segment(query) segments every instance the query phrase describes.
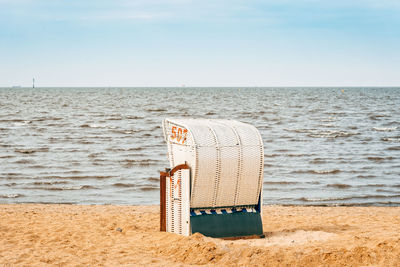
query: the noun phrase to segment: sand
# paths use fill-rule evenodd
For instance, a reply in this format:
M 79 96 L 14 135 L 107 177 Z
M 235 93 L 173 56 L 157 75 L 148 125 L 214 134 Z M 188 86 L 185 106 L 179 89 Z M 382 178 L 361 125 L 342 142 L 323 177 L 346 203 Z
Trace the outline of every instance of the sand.
M 293 207 L 271 206 L 264 207 L 263 221 L 266 238 L 234 241 L 211 238 L 197 234 L 187 237 L 158 231 L 159 225 L 158 206 L 64 205 L 13 204 L 0 206 L 0 266 L 146 266 L 150 265 L 163 266 L 217 265 L 222 266 L 381 266 L 400 266 L 400 207 Z

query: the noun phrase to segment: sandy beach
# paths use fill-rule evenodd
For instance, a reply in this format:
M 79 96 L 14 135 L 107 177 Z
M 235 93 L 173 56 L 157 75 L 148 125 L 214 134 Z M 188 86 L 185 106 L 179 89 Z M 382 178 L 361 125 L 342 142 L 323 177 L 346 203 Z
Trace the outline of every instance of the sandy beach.
M 233 241 L 211 238 L 198 234 L 187 237 L 158 231 L 159 227 L 158 206 L 67 205 L 25 204 L 0 205 L 0 266 L 145 266 L 149 265 L 164 266 L 216 265 L 223 266 L 393 266 L 400 266 L 400 207 L 301 207 L 265 206 L 263 210 L 263 225 L 266 238 Z

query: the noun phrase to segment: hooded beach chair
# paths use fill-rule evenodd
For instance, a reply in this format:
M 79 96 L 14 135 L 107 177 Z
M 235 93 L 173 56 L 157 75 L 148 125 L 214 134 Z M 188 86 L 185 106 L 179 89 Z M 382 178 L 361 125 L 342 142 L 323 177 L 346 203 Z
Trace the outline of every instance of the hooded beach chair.
M 197 232 L 209 237 L 239 237 L 256 235 L 261 236 L 263 232 L 261 214 L 264 158 L 262 137 L 259 132 L 254 126 L 233 120 L 201 119 L 164 119 L 163 124 L 164 136 L 168 146 L 168 156 L 171 166 L 164 172 L 160 172 L 160 230 L 188 236 Z

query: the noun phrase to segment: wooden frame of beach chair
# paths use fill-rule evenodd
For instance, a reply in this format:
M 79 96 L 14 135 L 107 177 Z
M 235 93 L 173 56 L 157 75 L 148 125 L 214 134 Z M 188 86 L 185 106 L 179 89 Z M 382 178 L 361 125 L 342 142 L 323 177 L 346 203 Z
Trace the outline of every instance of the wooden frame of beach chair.
M 263 235 L 261 216 L 264 155 L 262 138 L 257 129 L 251 125 L 232 120 L 178 119 L 164 119 L 163 124 L 164 136 L 168 146 L 168 156 L 171 168 L 164 172 L 160 172 L 160 230 L 185 235 L 189 235 L 198 232 L 207 236 L 225 238 Z
M 174 176 L 175 172 L 179 171 L 183 169 L 190 169 L 190 168 L 186 163 L 174 167 L 172 170 L 168 168 L 166 168 L 165 172 L 161 171 L 160 174 L 160 231 L 166 231 L 166 179 L 168 178 L 172 179 L 173 175 Z

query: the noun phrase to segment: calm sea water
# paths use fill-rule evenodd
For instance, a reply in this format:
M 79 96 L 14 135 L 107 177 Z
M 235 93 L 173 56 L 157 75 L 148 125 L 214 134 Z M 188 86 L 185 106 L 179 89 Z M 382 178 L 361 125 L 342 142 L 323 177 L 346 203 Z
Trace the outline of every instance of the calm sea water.
M 166 117 L 225 118 L 251 123 L 259 129 L 263 137 L 265 149 L 264 204 L 339 205 L 400 205 L 400 88 L 35 88 L 0 88 L 0 203 L 31 203 L 140 204 L 158 204 L 158 171 L 168 166 L 166 145 L 163 139 L 161 120 Z

